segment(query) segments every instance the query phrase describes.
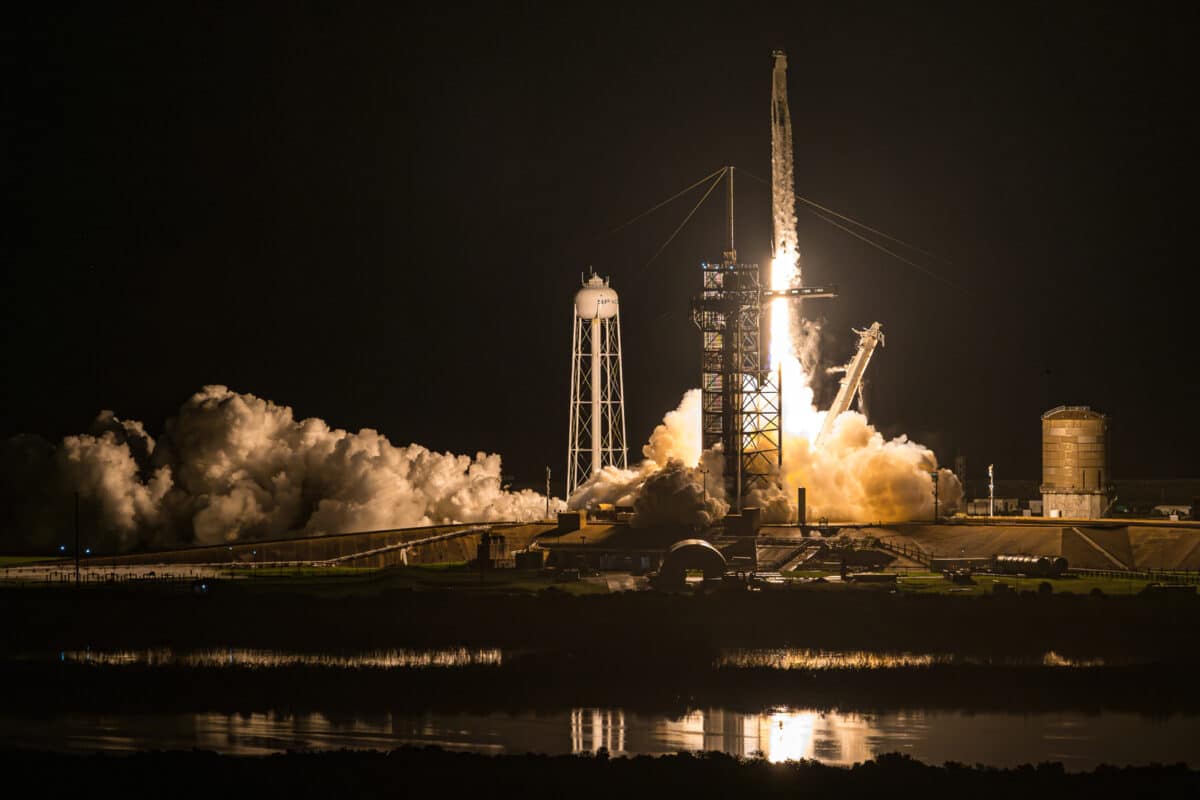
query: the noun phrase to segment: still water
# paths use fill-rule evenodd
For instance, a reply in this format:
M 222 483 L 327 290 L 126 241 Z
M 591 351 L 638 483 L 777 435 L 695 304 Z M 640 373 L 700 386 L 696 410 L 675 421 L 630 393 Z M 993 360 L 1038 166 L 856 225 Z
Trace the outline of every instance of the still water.
M 1100 764 L 1200 763 L 1200 716 L 1151 717 L 1126 713 L 1037 713 L 1025 714 L 909 711 L 863 714 L 780 708 L 759 713 L 743 713 L 714 708 L 697 710 L 679 718 L 661 714 L 634 714 L 617 708 L 581 709 L 555 713 L 428 713 L 408 715 L 242 714 L 71 714 L 42 719 L 0 716 L 0 745 L 64 751 L 122 751 L 196 748 L 240 755 L 261 755 L 289 750 L 364 749 L 388 750 L 404 745 L 436 745 L 449 749 L 496 753 L 593 753 L 604 747 L 613 755 L 656 755 L 688 750 L 716 750 L 739 756 L 762 755 L 772 761 L 807 758 L 841 766 L 890 752 L 902 752 L 928 763 L 956 762 L 1002 766 L 1058 760 L 1071 770 L 1090 769 Z

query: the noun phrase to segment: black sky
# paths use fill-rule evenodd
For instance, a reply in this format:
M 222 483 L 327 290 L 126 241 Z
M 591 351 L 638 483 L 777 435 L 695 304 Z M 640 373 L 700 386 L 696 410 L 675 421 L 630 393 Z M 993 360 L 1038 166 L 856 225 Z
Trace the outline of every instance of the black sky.
M 1113 473 L 1119 477 L 1196 477 L 1200 431 L 1190 419 L 1200 407 L 1190 282 L 1195 224 L 1194 19 L 1123 4 L 923 11 L 790 2 L 778 13 L 725 4 L 659 13 L 598 5 L 582 12 L 519 6 L 422 12 L 173 7 L 131 11 L 96 3 L 73 11 L 30 12 L 6 25 L 3 182 L 10 203 L 3 251 L 4 435 L 27 431 L 53 438 L 83 430 L 101 407 L 157 429 L 202 383 L 226 383 L 352 430 L 368 427 L 440 450 L 500 452 L 517 484 L 536 484 L 547 462 L 560 477 L 565 456 L 571 294 L 590 263 L 621 291 L 629 436 L 636 444 L 699 378 L 698 337 L 687 316 L 701 260 L 721 257 L 723 203 L 711 202 L 651 267 L 642 267 L 691 206 L 683 200 L 614 236 L 604 231 L 726 163 L 768 175 L 771 49 L 788 50 L 798 192 L 938 254 L 951 264 L 932 263 L 954 290 L 799 211 L 806 280 L 840 285 L 842 299 L 807 306 L 825 319 L 827 360 L 849 357 L 853 328 L 879 319 L 889 340 L 871 365 L 871 413 L 881 429 L 936 445 L 943 463 L 963 452 L 976 476 L 992 461 L 1004 477 L 1039 477 L 1039 413 L 1057 404 L 1089 404 L 1113 416 Z M 769 192 L 747 178 L 738 182 L 738 248 L 744 261 L 767 260 Z

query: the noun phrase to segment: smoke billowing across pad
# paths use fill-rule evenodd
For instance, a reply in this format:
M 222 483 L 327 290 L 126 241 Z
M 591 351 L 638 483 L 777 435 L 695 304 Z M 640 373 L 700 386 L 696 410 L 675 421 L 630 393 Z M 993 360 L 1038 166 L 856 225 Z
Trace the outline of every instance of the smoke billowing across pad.
M 812 443 L 825 415 L 812 405 L 813 393 L 797 358 L 786 361 L 784 385 L 793 387 L 784 399 L 784 460 L 780 489 L 748 496 L 745 504 L 762 507 L 764 522 L 796 521 L 795 488 L 808 487 L 809 520 L 824 517 L 840 521 L 891 521 L 927 519 L 933 515 L 932 471 L 937 470 L 942 511 L 955 509 L 961 498 L 961 487 L 950 470 L 938 469 L 934 452 L 902 436 L 887 441 L 860 413 L 842 413 L 829 437 L 815 447 Z M 607 467 L 580 487 L 567 503 L 575 509 L 603 502 L 634 506 L 634 526 L 664 524 L 708 525 L 728 511 L 722 478 L 724 459 L 719 447 L 703 451 L 700 442 L 700 391 L 688 390 L 677 409 L 668 413 L 643 448 L 644 461 L 632 470 Z
M 546 497 L 533 491 L 508 492 L 501 488 L 501 456 L 480 452 L 473 456 L 434 452 L 417 444 L 398 446 L 373 429 L 350 433 L 315 418 L 296 420 L 290 407 L 221 386 L 206 386 L 186 402 L 156 440 L 141 422 L 120 419 L 111 411 L 101 411 L 89 433 L 67 436 L 58 448 L 24 437 L 4 443 L 5 501 L 14 523 L 4 527 L 26 538 L 6 545 L 50 546 L 63 527 L 60 517 L 77 491 L 93 541 L 108 551 L 141 543 L 159 545 L 188 542 L 208 544 L 279 536 L 294 531 L 317 534 L 458 522 L 526 520 L 544 516 Z

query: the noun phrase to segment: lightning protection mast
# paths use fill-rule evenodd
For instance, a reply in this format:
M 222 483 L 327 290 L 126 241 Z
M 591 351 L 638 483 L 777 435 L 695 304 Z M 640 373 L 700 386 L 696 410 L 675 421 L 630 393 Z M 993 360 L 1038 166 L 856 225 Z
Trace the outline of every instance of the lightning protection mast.
M 623 377 L 618 296 L 606 279 L 592 273 L 574 297 L 574 311 L 567 481 L 568 499 L 579 486 L 607 465 L 627 469 L 626 429 L 623 408 Z

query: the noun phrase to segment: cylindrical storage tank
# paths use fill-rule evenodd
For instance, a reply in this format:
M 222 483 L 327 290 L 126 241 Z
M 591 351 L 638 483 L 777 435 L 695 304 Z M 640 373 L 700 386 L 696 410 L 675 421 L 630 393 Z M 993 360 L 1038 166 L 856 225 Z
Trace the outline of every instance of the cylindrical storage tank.
M 609 319 L 616 316 L 618 311 L 618 295 L 616 291 L 609 287 L 606 280 L 597 275 L 593 275 L 575 295 L 575 306 L 577 315 L 584 319 Z
M 993 557 L 993 567 L 996 572 L 1004 574 L 1023 574 L 1028 576 L 1049 577 L 1060 575 L 1067 569 L 1067 560 L 1060 557 L 1029 555 L 1022 554 L 1016 555 L 999 554 Z
M 1042 415 L 1043 453 L 1042 493 L 1104 493 L 1109 483 L 1107 460 L 1107 443 L 1108 417 L 1085 406 L 1060 406 Z

